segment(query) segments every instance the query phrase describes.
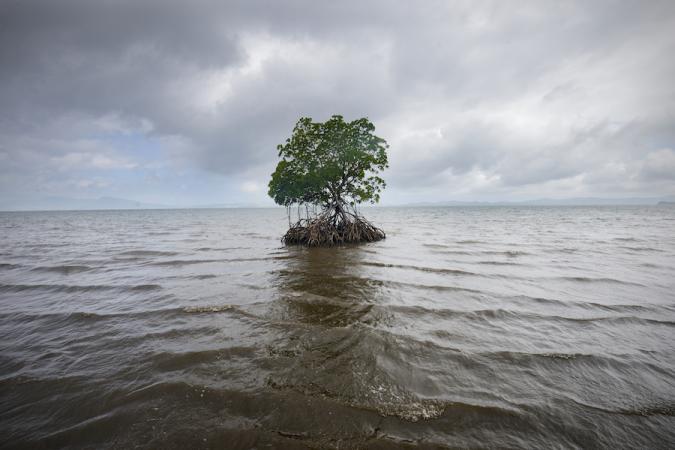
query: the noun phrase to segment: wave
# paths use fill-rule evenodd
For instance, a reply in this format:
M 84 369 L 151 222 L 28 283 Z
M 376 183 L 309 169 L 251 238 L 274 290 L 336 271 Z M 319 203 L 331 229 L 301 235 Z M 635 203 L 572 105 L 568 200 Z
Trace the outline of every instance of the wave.
M 222 262 L 227 262 L 232 260 L 224 259 L 199 259 L 195 260 L 174 260 L 153 262 L 149 265 L 160 266 L 182 266 L 189 265 L 202 264 Z
M 381 281 L 382 285 L 387 285 L 392 287 L 396 286 L 401 287 L 408 287 L 420 290 L 428 290 L 444 292 L 464 292 L 468 293 L 481 294 L 485 293 L 484 291 L 475 289 L 467 288 L 459 286 L 435 285 L 426 284 L 410 282 L 388 280 L 382 282 Z
M 361 262 L 360 265 L 387 268 L 407 269 L 431 273 L 449 274 L 456 275 L 478 276 L 482 276 L 484 275 L 473 272 L 457 269 L 434 268 L 430 267 L 417 266 L 413 265 L 395 264 L 375 262 Z
M 469 251 L 453 250 L 443 250 L 437 249 L 439 250 L 432 250 L 431 249 L 432 253 L 444 255 L 473 255 L 473 253 Z M 371 253 L 375 253 L 377 252 L 373 252 Z
M 640 266 L 643 267 L 658 269 L 665 269 L 669 268 L 669 266 L 657 264 L 652 262 L 643 262 L 645 263 L 640 263 Z
M 521 295 L 517 296 L 502 297 L 505 299 L 518 302 L 526 305 L 531 302 L 537 303 L 545 305 L 550 305 L 566 309 L 574 307 L 586 310 L 599 310 L 619 313 L 624 312 L 658 313 L 658 310 L 663 307 L 659 305 L 651 305 L 647 306 L 643 305 L 625 304 L 603 304 L 594 302 L 566 300 L 565 301 L 547 298 Z
M 236 316 L 258 320 L 267 320 L 260 316 L 249 312 L 242 308 L 241 306 L 229 304 L 225 304 L 221 305 L 204 305 L 188 306 L 180 309 L 181 313 L 196 314 L 225 313 L 228 313 Z M 253 303 L 246 306 L 254 306 L 258 303 Z
M 260 318 L 243 310 L 240 306 L 226 304 L 228 305 L 210 305 L 164 308 L 124 312 L 112 312 L 108 313 L 100 312 L 80 311 L 33 313 L 22 312 L 8 313 L 0 313 L 0 317 L 9 318 L 18 321 L 30 321 L 44 319 L 55 320 L 62 319 L 90 321 L 106 320 L 115 318 L 142 319 L 150 317 L 154 318 L 163 317 L 168 319 L 172 316 L 180 316 L 186 314 L 231 313 L 240 316 Z
M 393 416 L 412 422 L 437 418 L 445 414 L 468 412 L 493 415 L 520 415 L 519 408 L 513 405 L 481 400 L 471 401 L 423 396 L 418 393 L 400 378 L 401 374 L 391 370 L 394 366 L 403 368 L 406 373 L 413 371 L 420 356 L 432 353 L 428 342 L 421 342 L 407 336 L 401 336 L 382 330 L 357 327 L 330 331 L 321 335 L 319 339 L 288 346 L 272 353 L 272 357 L 283 357 L 286 370 L 275 371 L 267 380 L 267 386 L 276 390 L 291 390 L 306 396 L 326 398 L 352 407 L 374 411 L 385 416 Z M 462 366 L 476 365 L 474 360 L 457 350 L 450 356 L 445 352 L 441 353 L 441 357 L 457 358 L 456 362 Z M 393 345 L 398 351 L 391 351 Z
M 128 256 L 145 257 L 177 256 L 180 253 L 168 251 L 144 250 L 130 250 L 119 253 L 119 255 Z
M 410 422 L 415 422 L 437 418 L 443 414 L 447 405 L 453 403 L 447 403 L 433 399 L 420 398 L 413 394 L 392 383 L 378 383 L 373 380 L 355 384 L 354 380 L 349 387 L 344 386 L 340 389 L 307 380 L 302 377 L 291 376 L 281 380 L 267 378 L 266 387 L 278 391 L 293 391 L 304 396 L 320 398 L 330 400 L 336 403 L 356 408 L 374 411 L 383 416 L 394 416 Z M 323 370 L 327 370 L 324 366 Z
M 571 254 L 575 254 L 581 250 L 579 248 L 569 247 L 561 247 L 559 248 L 555 248 L 549 249 L 549 251 L 557 253 Z
M 659 252 L 661 253 L 665 251 L 663 250 L 658 248 L 642 246 L 620 246 L 617 248 L 619 248 L 633 252 Z
M 634 415 L 643 416 L 647 417 L 661 415 L 659 416 L 675 417 L 675 403 L 662 403 L 664 404 L 648 405 L 639 407 L 632 409 L 625 409 L 617 411 L 621 414 L 628 415 Z
M 85 265 L 65 265 L 45 266 L 38 266 L 33 268 L 32 271 L 47 272 L 53 272 L 62 274 L 67 275 L 84 272 L 90 271 L 96 268 Z
M 611 239 L 615 241 L 626 242 L 640 242 L 640 240 L 633 237 L 618 237 Z
M 188 278 L 190 278 L 200 280 L 211 279 L 219 277 L 217 276 L 219 275 L 211 274 L 204 274 L 200 275 L 195 275 Z
M 231 311 L 236 309 L 236 307 L 232 305 L 226 304 L 228 305 L 213 305 L 191 306 L 183 308 L 183 311 L 187 313 L 207 313 L 218 312 Z
M 425 244 L 421 244 L 425 247 L 434 249 L 438 248 L 439 249 L 445 249 L 452 248 L 452 246 L 447 245 L 443 244 L 433 243 L 423 243 Z
M 445 254 L 466 255 L 470 255 L 474 253 L 466 250 L 458 250 L 453 246 L 443 244 L 433 243 L 425 243 L 421 245 L 430 249 L 434 253 Z M 376 252 L 370 252 L 373 253 L 378 253 Z
M 271 236 L 253 232 L 246 232 L 244 233 L 240 233 L 239 236 L 243 236 L 249 239 L 267 240 L 271 239 Z
M 26 245 L 25 248 L 30 249 L 34 249 L 55 248 L 60 248 L 69 246 L 70 244 L 66 242 L 61 242 L 63 243 L 44 243 L 38 244 Z
M 65 319 L 79 321 L 97 321 L 115 318 L 141 319 L 147 317 L 159 318 L 163 316 L 167 318 L 184 314 L 227 314 L 275 324 L 291 325 L 295 327 L 304 327 L 308 325 L 317 325 L 320 329 L 333 328 L 334 323 L 329 320 L 313 321 L 308 322 L 292 318 L 261 315 L 249 312 L 238 305 L 226 304 L 213 304 L 117 313 L 100 313 L 79 311 L 59 313 L 3 313 L 0 317 L 10 317 L 18 322 L 45 319 Z M 397 313 L 412 316 L 431 315 L 438 318 L 488 322 L 494 326 L 494 320 L 524 320 L 530 323 L 534 320 L 563 321 L 574 323 L 587 323 L 642 324 L 669 326 L 675 326 L 675 322 L 630 316 L 610 317 L 578 318 L 526 313 L 501 309 L 491 309 L 468 311 L 445 309 L 433 309 L 416 306 L 395 305 L 386 307 L 377 307 L 388 314 Z M 357 323 L 365 325 L 380 333 L 392 333 L 372 326 L 372 321 L 358 319 L 367 316 L 378 315 L 370 303 L 353 311 L 347 311 L 341 315 L 353 313 L 354 317 L 347 323 Z M 564 359 L 584 357 L 590 355 L 554 353 L 542 353 L 537 356 Z M 316 295 L 322 303 L 341 306 L 337 301 Z M 254 306 L 268 302 L 258 302 L 246 306 Z M 405 334 L 405 339 L 412 339 Z M 303 301 L 301 298 L 293 301 Z
M 195 251 L 203 252 L 218 251 L 222 251 L 243 250 L 248 250 L 251 248 L 249 247 L 199 247 L 201 248 L 196 248 Z
M 561 276 L 559 277 L 555 277 L 552 279 L 560 280 L 577 282 L 582 283 L 598 283 L 619 284 L 637 286 L 642 287 L 646 287 L 645 285 L 640 283 L 612 278 L 606 277 L 599 277 L 573 276 Z
M 215 263 L 249 262 L 262 261 L 272 261 L 282 259 L 288 259 L 285 257 L 259 257 L 255 258 L 229 258 L 207 259 L 177 260 L 157 261 L 148 263 L 148 265 L 157 266 L 163 266 L 170 267 L 174 266 L 178 267 L 182 266 Z
M 624 364 L 613 356 L 593 354 L 581 353 L 549 352 L 544 352 L 538 353 L 503 350 L 505 351 L 490 351 L 473 353 L 469 353 L 470 355 L 475 354 L 476 356 L 499 360 L 505 362 L 512 363 L 516 362 L 523 363 L 540 360 L 547 361 L 566 361 L 585 360 L 599 362 L 604 361 L 616 364 Z
M 214 279 L 223 276 L 223 274 L 204 273 L 202 274 L 180 274 L 164 275 L 160 278 L 163 280 L 203 280 Z
M 0 284 L 0 292 L 13 293 L 36 291 L 71 293 L 85 293 L 103 291 L 145 291 L 162 289 L 161 285 L 153 284 L 146 284 L 125 286 L 103 285 L 75 285 L 53 284 Z
M 474 263 L 476 264 L 487 265 L 510 266 L 522 266 L 525 264 L 515 262 L 505 261 L 478 261 Z
M 531 253 L 525 251 L 519 250 L 507 250 L 503 251 L 491 250 L 486 250 L 479 253 L 486 255 L 498 255 L 505 256 L 513 258 L 521 256 L 531 255 Z
M 675 403 L 668 401 L 657 402 L 653 404 L 641 405 L 630 408 L 620 408 L 616 409 L 593 405 L 579 400 L 571 399 L 576 403 L 582 406 L 594 409 L 606 413 L 620 415 L 649 417 L 658 416 L 675 417 Z
M 148 291 L 161 290 L 163 286 L 156 284 L 139 284 L 141 285 L 128 286 L 124 288 L 129 290 L 133 291 Z
M 610 353 L 606 354 L 556 351 L 546 352 L 534 352 L 511 350 L 494 350 L 470 349 L 450 346 L 445 344 L 453 342 L 456 336 L 444 329 L 429 330 L 428 333 L 444 340 L 445 342 L 424 339 L 422 335 L 416 336 L 406 333 L 402 333 L 395 328 L 383 329 L 370 328 L 372 332 L 383 337 L 386 336 L 398 342 L 397 348 L 402 359 L 409 357 L 416 359 L 420 353 L 420 347 L 427 354 L 435 354 L 462 364 L 473 366 L 484 363 L 486 367 L 494 367 L 494 360 L 510 364 L 517 362 L 522 365 L 528 362 L 583 361 L 588 361 L 600 366 L 605 367 L 609 365 L 634 368 L 636 364 L 654 371 L 671 379 L 671 372 L 665 368 L 653 362 L 651 355 L 648 359 L 641 358 L 640 353 Z
M 184 370 L 190 370 L 193 366 L 206 363 L 213 363 L 217 361 L 230 360 L 237 358 L 250 358 L 261 350 L 259 347 L 251 346 L 233 346 L 229 347 L 183 352 L 162 352 L 151 354 L 146 360 L 158 369 L 163 371 Z
M 427 308 L 420 306 L 393 305 L 388 307 L 393 311 L 413 316 L 418 315 L 430 315 L 442 318 L 461 318 L 471 320 L 524 320 L 528 321 L 537 320 L 560 321 L 578 323 L 585 323 L 604 322 L 620 324 L 634 323 L 637 324 L 649 324 L 671 326 L 675 326 L 675 321 L 661 320 L 631 316 L 576 317 L 570 317 L 548 314 L 542 314 L 530 312 L 509 310 L 500 308 L 494 309 L 470 310 L 438 309 Z

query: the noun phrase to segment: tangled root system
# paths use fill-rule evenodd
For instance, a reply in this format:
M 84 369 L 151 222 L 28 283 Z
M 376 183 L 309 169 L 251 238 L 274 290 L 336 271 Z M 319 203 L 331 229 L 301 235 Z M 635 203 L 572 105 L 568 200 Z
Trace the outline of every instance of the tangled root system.
M 385 232 L 365 219 L 357 215 L 352 214 L 344 215 L 338 220 L 333 216 L 323 214 L 313 218 L 301 219 L 293 225 L 289 229 L 282 238 L 282 242 L 286 245 L 302 245 L 310 247 L 327 247 L 352 243 L 374 242 L 386 238 Z

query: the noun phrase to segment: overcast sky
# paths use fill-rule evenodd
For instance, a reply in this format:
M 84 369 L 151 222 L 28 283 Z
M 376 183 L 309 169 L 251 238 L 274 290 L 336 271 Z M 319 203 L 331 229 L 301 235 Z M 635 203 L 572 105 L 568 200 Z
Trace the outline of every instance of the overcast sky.
M 108 196 L 169 205 L 224 203 L 270 204 L 266 187 L 277 160 L 276 144 L 286 140 L 299 116 L 308 116 L 321 121 L 336 113 L 351 119 L 367 116 L 390 145 L 384 204 L 449 200 L 519 200 L 532 198 L 658 196 L 675 194 L 675 2 L 671 1 L 399 1 L 140 1 L 0 0 L 0 201 L 26 204 L 45 196 L 88 198 Z

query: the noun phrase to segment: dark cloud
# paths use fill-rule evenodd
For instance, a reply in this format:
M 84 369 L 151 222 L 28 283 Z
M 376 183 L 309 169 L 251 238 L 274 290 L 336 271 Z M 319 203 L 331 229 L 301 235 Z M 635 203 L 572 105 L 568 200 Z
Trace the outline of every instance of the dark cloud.
M 630 189 L 633 194 L 672 194 L 675 187 L 667 173 L 675 143 L 675 64 L 669 56 L 675 48 L 675 5 L 671 2 L 490 2 L 319 2 L 113 1 L 20 1 L 0 2 L 0 187 L 4 198 L 26 185 L 84 195 L 113 187 L 125 171 L 157 184 L 157 166 L 169 171 L 191 170 L 220 175 L 232 183 L 230 195 L 249 195 L 265 184 L 276 159 L 275 145 L 285 139 L 299 116 L 323 119 L 337 112 L 349 118 L 369 116 L 391 145 L 391 168 L 387 175 L 392 193 L 415 189 L 419 196 L 536 195 L 550 188 L 550 195 L 564 195 L 570 187 L 588 195 Z M 120 146 L 118 137 L 138 136 L 138 147 Z

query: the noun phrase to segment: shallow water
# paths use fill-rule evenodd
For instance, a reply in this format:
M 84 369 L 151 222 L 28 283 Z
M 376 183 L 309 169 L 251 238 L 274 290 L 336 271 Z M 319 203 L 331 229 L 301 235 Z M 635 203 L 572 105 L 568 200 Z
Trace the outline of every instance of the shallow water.
M 365 209 L 366 216 L 389 233 L 385 241 L 356 247 L 327 249 L 283 248 L 278 240 L 288 224 L 283 209 L 0 213 L 0 445 L 4 448 L 130 448 L 220 448 L 279 447 L 297 448 L 482 447 L 554 448 L 673 448 L 675 437 L 675 208 L 657 207 L 468 208 Z

